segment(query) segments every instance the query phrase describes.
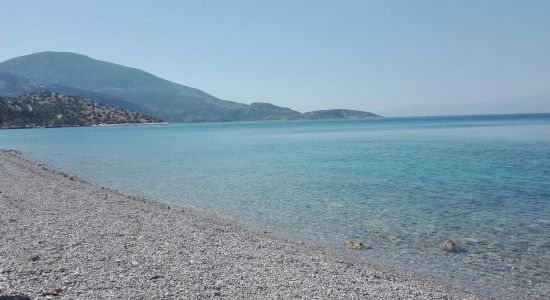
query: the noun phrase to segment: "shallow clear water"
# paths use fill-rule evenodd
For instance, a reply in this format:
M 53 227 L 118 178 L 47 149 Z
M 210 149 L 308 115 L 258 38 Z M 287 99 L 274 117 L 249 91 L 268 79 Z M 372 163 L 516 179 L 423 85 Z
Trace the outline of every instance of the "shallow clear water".
M 165 200 L 187 202 L 209 207 L 252 222 L 261 227 L 286 233 L 340 250 L 342 241 L 348 239 L 363 241 L 373 248 L 355 254 L 374 262 L 499 295 L 545 296 L 550 294 L 550 114 L 527 115 L 403 118 L 339 121 L 218 123 L 212 124 L 176 124 L 172 125 L 11 130 L 0 130 L 0 147 L 23 150 L 32 157 L 100 184 L 112 186 L 127 192 Z M 442 249 L 442 241 L 450 239 L 464 246 L 466 252 L 447 255 Z

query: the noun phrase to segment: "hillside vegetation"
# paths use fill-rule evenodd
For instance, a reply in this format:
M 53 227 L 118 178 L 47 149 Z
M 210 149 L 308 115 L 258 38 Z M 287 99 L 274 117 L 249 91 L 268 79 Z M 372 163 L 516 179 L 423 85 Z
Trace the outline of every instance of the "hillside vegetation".
M 42 92 L 21 96 L 16 98 L 8 97 L 0 97 L 0 128 L 28 127 L 49 127 L 72 126 L 86 126 L 106 124 L 147 123 L 157 123 L 162 121 L 146 116 L 140 113 L 97 103 L 87 99 L 50 92 Z

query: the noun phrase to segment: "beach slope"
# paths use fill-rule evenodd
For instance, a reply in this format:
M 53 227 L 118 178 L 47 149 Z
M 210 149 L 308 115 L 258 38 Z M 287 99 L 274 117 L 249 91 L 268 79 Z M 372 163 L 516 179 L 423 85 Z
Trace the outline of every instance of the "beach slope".
M 125 195 L 111 189 L 100 187 L 24 159 L 13 152 L 0 151 L 0 296 L 23 294 L 35 299 L 51 298 L 56 299 L 207 299 L 211 298 L 266 299 L 296 298 L 321 299 L 478 299 L 473 294 L 411 275 L 395 272 L 328 253 L 319 247 L 249 230 L 234 220 L 192 207 L 159 203 Z

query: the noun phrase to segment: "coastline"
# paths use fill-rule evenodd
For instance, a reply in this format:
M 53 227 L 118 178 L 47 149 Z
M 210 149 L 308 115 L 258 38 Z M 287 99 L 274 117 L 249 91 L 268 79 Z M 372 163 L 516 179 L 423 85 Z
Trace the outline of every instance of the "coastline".
M 0 281 L 0 296 L 22 293 L 32 298 L 87 299 L 114 298 L 160 298 L 164 299 L 197 298 L 330 298 L 357 299 L 369 298 L 384 299 L 481 299 L 476 294 L 410 274 L 402 273 L 326 252 L 323 248 L 301 242 L 252 231 L 231 218 L 191 206 L 158 202 L 126 195 L 112 189 L 94 185 L 76 177 L 50 169 L 43 165 L 26 159 L 14 151 L 1 150 L 0 155 Z
M 166 122 L 149 122 L 145 123 L 124 123 L 104 124 L 82 125 L 71 125 L 49 126 L 27 126 L 5 127 L 0 127 L 0 130 L 17 129 L 37 129 L 41 128 L 45 129 L 54 128 L 68 128 L 91 127 L 100 127 L 123 126 L 128 126 L 151 125 L 167 125 L 170 123 Z

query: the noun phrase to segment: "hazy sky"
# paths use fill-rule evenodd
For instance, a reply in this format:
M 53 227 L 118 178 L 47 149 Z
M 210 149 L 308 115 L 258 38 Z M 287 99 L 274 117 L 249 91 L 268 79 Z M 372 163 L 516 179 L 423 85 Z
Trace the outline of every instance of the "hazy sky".
M 201 89 L 220 98 L 248 103 L 258 101 L 269 102 L 303 111 L 330 108 L 351 108 L 391 114 L 426 114 L 435 107 L 445 113 L 459 113 L 461 105 L 473 103 L 501 109 L 533 102 L 532 110 L 545 110 L 540 101 L 550 103 L 550 1 L 442 1 L 319 1 L 294 0 L 252 1 L 46 1 L 0 0 L 0 61 L 35 52 L 48 50 L 77 52 L 99 59 L 139 68 L 169 80 Z

